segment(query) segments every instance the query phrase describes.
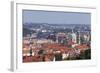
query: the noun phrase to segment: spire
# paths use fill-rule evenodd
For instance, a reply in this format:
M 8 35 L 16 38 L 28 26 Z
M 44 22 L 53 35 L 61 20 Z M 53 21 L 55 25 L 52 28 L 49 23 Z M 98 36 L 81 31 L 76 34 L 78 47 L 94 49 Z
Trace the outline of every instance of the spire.
M 78 32 L 79 36 L 78 39 L 79 37 L 78 43 L 80 44 L 81 43 L 80 40 L 80 29 Z
M 72 27 L 72 34 L 74 32 Z

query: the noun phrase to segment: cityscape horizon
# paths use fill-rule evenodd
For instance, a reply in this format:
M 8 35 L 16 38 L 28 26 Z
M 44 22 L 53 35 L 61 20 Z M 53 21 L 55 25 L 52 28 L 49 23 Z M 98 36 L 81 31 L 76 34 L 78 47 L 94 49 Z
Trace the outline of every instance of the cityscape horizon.
M 60 61 L 83 60 L 91 59 L 91 17 L 89 13 L 85 13 L 63 12 L 56 12 L 52 11 L 50 12 L 34 10 L 33 11 L 27 10 L 23 10 L 23 29 L 22 27 L 23 33 L 23 44 L 22 53 L 23 63 L 34 62 L 41 62 Z M 58 19 L 58 23 L 56 23 L 57 21 Z M 69 17 L 66 17 L 67 16 Z

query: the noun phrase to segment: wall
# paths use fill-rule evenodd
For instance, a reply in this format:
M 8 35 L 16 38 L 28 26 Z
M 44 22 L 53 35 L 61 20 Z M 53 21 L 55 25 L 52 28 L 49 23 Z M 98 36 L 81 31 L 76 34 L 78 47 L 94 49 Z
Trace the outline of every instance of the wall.
M 5 73 L 3 72 L 8 73 L 12 72 L 9 70 L 10 64 L 10 47 L 11 43 L 10 45 L 11 40 L 10 35 L 10 23 L 11 19 L 10 21 L 11 16 L 10 11 L 10 1 L 12 0 L 0 0 L 0 73 Z M 96 72 L 94 73 L 99 73 L 100 69 L 99 71 L 100 67 L 100 62 L 99 64 L 100 58 L 99 59 L 100 53 L 99 54 L 100 49 L 100 45 L 99 47 L 100 40 L 99 42 L 100 38 L 99 40 L 100 36 L 99 38 L 100 34 L 100 30 L 99 26 L 100 27 L 99 23 L 100 23 L 99 19 L 100 17 L 100 7 L 99 2 L 100 4 L 99 0 L 32 0 L 33 1 L 35 2 L 33 3 L 43 3 L 48 4 L 46 3 L 51 4 L 67 4 L 68 1 L 72 2 L 73 3 L 80 3 L 80 5 L 95 6 L 97 7 L 97 15 L 98 13 L 97 18 L 97 20 L 98 24 L 94 27 L 96 27 L 95 32 L 97 32 L 97 34 L 92 37 L 96 37 L 96 42 L 97 42 L 96 46 L 98 50 L 97 54 L 98 56 L 98 65 L 95 67 L 87 67 L 73 68 L 61 69 L 57 70 L 59 69 L 53 70 L 47 70 L 39 71 L 39 70 L 35 73 L 49 73 L 53 72 L 58 73 L 69 73 L 67 72 L 73 73 L 77 73 L 75 72 L 80 73 L 92 73 Z

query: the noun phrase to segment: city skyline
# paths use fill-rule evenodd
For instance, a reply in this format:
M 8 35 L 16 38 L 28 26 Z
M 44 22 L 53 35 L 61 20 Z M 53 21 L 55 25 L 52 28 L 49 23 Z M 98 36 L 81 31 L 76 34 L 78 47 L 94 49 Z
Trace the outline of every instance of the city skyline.
M 31 10 L 23 10 L 23 17 L 22 15 L 23 23 L 23 44 L 22 53 L 23 63 L 32 62 L 46 62 L 53 61 L 51 62 L 57 61 L 61 61 L 76 60 L 80 60 L 91 59 L 91 14 L 89 13 L 70 12 L 53 11 Z

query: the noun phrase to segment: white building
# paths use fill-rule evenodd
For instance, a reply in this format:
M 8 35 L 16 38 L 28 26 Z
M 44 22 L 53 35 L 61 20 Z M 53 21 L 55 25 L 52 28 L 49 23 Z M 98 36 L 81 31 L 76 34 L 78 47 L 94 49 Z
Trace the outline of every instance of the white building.
M 40 39 L 35 42 L 39 44 L 46 43 L 55 43 L 51 40 L 44 39 Z
M 77 35 L 74 33 L 70 34 L 72 35 L 72 41 L 73 43 L 77 43 Z

